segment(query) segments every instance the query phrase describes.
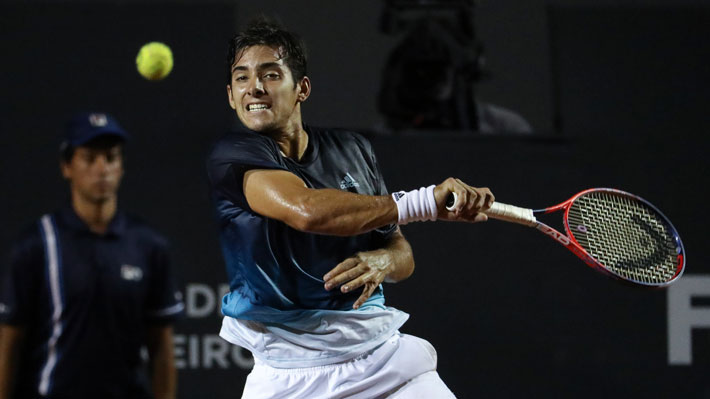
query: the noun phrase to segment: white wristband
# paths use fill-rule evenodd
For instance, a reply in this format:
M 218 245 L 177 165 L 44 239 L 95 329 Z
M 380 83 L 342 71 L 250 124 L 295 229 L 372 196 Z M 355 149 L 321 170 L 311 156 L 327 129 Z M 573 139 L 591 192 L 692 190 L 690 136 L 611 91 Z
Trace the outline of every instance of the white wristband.
M 438 210 L 434 195 L 435 184 L 428 187 L 423 187 L 417 190 L 407 192 L 401 191 L 393 193 L 392 197 L 397 206 L 398 212 L 398 224 L 403 225 L 415 221 L 436 221 L 438 214 Z

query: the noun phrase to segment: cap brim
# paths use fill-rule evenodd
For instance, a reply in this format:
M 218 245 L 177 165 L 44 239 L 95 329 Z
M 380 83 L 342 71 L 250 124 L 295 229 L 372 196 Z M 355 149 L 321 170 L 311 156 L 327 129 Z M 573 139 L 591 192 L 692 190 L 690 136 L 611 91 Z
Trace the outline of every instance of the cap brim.
M 84 135 L 79 139 L 72 141 L 68 142 L 68 145 L 75 147 L 81 146 L 87 143 L 100 137 L 108 137 L 112 136 L 120 139 L 124 141 L 127 141 L 129 137 L 125 131 L 120 130 L 111 128 L 105 129 L 92 129 L 91 133 Z

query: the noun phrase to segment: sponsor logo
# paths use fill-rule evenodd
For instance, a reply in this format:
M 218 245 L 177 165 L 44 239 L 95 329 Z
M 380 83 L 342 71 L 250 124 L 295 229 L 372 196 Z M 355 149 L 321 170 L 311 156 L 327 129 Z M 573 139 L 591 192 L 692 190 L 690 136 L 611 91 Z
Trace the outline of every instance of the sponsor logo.
M 548 235 L 557 241 L 566 246 L 570 244 L 570 241 L 568 237 L 557 231 L 549 227 L 540 224 L 539 228 L 542 232 Z
M 89 115 L 89 121 L 92 126 L 97 127 L 102 127 L 107 125 L 107 118 L 105 114 L 98 113 L 94 113 Z
M 404 191 L 400 191 L 393 194 L 395 201 L 399 201 L 406 193 Z
M 131 281 L 141 281 L 143 277 L 143 272 L 141 268 L 134 266 L 125 264 L 121 266 L 121 276 L 124 280 Z
M 344 190 L 348 188 L 355 188 L 360 187 L 360 185 L 348 172 L 343 178 L 340 183 L 340 188 Z

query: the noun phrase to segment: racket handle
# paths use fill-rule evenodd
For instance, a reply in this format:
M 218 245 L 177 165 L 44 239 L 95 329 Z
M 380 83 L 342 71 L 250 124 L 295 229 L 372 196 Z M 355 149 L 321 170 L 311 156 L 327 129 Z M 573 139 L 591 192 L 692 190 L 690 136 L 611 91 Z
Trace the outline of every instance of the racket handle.
M 489 210 L 485 212 L 490 218 L 525 225 L 531 227 L 535 227 L 538 223 L 534 215 L 532 210 L 498 202 L 494 202 Z
M 484 213 L 491 218 L 508 222 L 520 224 L 531 227 L 535 227 L 538 223 L 531 209 L 523 208 L 498 202 L 494 202 L 491 207 Z M 452 211 L 457 201 L 457 193 L 451 193 L 447 199 L 447 203 L 446 204 L 447 210 Z

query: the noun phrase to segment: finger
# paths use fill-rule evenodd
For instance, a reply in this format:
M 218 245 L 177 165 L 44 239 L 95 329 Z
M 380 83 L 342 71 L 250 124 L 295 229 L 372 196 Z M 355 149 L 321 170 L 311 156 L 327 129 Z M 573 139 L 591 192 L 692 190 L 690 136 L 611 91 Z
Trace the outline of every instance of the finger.
M 339 274 L 356 266 L 359 262 L 359 258 L 355 257 L 350 257 L 345 260 L 337 265 L 333 269 L 323 276 L 323 280 L 327 282 L 329 280 Z
M 371 278 L 373 274 L 372 272 L 363 274 L 342 286 L 341 287 L 341 291 L 344 293 L 352 291 L 366 284 Z
M 489 209 L 495 201 L 495 197 L 492 193 L 489 188 L 482 188 L 480 189 L 485 196 L 485 198 L 484 205 L 482 209 L 485 210 Z
M 372 283 L 368 283 L 362 293 L 359 297 L 357 301 L 353 304 L 353 309 L 358 309 L 361 305 L 365 303 L 367 299 L 371 296 L 378 284 Z
M 345 284 L 344 288 L 345 287 L 349 287 L 342 291 L 345 292 L 352 290 L 350 282 L 356 279 L 362 275 L 367 269 L 363 266 L 359 266 L 337 276 L 325 285 L 326 290 L 330 290 L 338 286 Z
M 468 200 L 462 214 L 463 218 L 469 218 L 473 216 L 476 212 L 475 206 L 477 199 L 477 194 L 470 186 L 465 186 L 466 192 L 467 190 Z
M 480 222 L 484 222 L 488 220 L 488 216 L 484 213 L 478 213 L 471 219 L 469 219 L 469 222 L 474 223 Z
M 473 204 L 473 208 L 476 212 L 480 211 L 483 207 L 485 203 L 485 194 L 484 190 L 471 188 L 475 193 L 476 197 L 474 201 L 471 201 L 475 204 Z
M 458 198 L 457 202 L 454 208 L 454 212 L 457 216 L 461 215 L 468 203 L 469 199 L 469 192 L 465 188 L 465 186 L 460 183 L 455 185 L 454 190 L 457 194 Z M 458 178 L 457 181 L 458 183 Z
M 353 278 L 362 273 L 362 271 L 352 270 L 358 267 L 359 262 L 360 262 L 358 258 L 349 258 L 342 262 L 324 276 L 324 286 L 326 290 L 330 290 L 346 281 L 348 281 Z M 354 274 L 351 278 L 350 276 Z
M 481 195 L 481 191 L 475 188 L 468 185 L 459 179 L 458 181 L 467 192 L 468 194 L 468 200 L 465 205 L 465 210 L 462 216 L 466 218 L 470 218 L 479 211 L 483 203 L 484 199 Z
M 461 216 L 466 219 L 471 219 L 478 211 L 477 205 L 480 201 L 478 193 L 474 188 L 466 185 L 464 186 L 468 194 L 468 200 L 465 207 L 463 212 L 462 212 Z
M 460 203 L 458 205 L 455 210 L 456 215 L 458 216 L 463 214 L 469 201 L 469 195 L 468 191 L 464 190 L 461 190 L 458 195 L 461 199 Z
M 359 277 L 365 273 L 367 269 L 365 265 L 359 264 L 359 265 L 348 270 L 336 276 L 331 278 L 328 282 L 325 283 L 325 289 L 330 290 L 336 287 L 354 280 Z

